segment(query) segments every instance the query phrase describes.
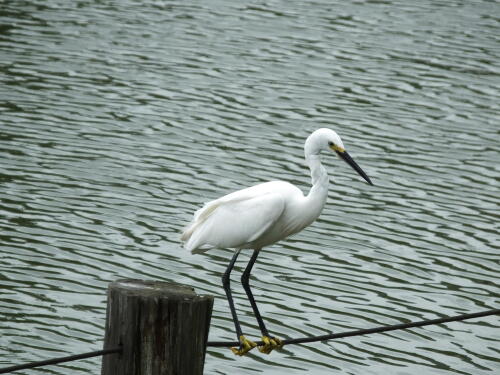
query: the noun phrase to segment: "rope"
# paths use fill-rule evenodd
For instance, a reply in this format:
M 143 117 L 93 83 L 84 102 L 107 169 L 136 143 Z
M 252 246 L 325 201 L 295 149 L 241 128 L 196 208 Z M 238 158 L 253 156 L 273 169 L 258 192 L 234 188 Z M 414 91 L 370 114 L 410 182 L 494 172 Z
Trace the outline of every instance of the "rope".
M 348 337 L 399 330 L 430 325 L 439 324 L 456 321 L 460 321 L 470 319 L 487 316 L 500 314 L 500 309 L 493 309 L 475 313 L 465 314 L 456 316 L 413 322 L 399 324 L 358 330 L 339 333 L 334 333 L 318 336 L 282 340 L 284 345 L 308 343 L 312 342 L 323 341 Z M 206 346 L 213 347 L 222 347 L 239 346 L 239 342 L 235 341 L 209 341 Z M 257 341 L 256 345 L 264 345 L 263 341 Z
M 19 365 L 12 366 L 4 368 L 0 368 L 0 374 L 3 374 L 15 371 L 32 368 L 43 366 L 56 364 L 88 358 L 122 352 L 122 346 L 116 347 L 75 355 L 74 355 L 35 362 Z
M 387 326 L 383 326 L 340 333 L 333 333 L 324 335 L 283 340 L 283 345 L 297 344 L 315 342 L 354 336 L 364 335 L 391 331 L 444 323 L 464 320 L 500 314 L 500 309 L 493 309 L 475 313 L 465 314 L 456 316 L 398 324 Z M 121 353 L 122 347 L 120 346 L 81 354 L 63 357 L 55 358 L 47 360 L 12 366 L 4 368 L 0 368 L 0 374 L 3 374 L 15 371 L 43 366 L 56 364 L 115 353 Z M 223 347 L 238 346 L 240 342 L 234 341 L 209 341 L 206 346 L 213 347 Z M 256 345 L 264 345 L 263 341 L 258 341 Z

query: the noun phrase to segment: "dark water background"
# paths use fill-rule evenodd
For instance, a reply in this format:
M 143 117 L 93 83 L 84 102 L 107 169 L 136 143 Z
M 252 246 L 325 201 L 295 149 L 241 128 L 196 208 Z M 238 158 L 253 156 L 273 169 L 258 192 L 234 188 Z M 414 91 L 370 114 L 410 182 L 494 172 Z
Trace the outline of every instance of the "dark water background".
M 179 232 L 198 206 L 225 193 L 273 178 L 293 182 L 308 192 L 310 179 L 303 160 L 302 142 L 317 127 L 331 127 L 341 135 L 348 150 L 376 183 L 372 188 L 332 155 L 324 158 L 332 179 L 328 204 L 319 220 L 299 235 L 264 250 L 254 272 L 254 291 L 271 332 L 284 338 L 327 333 L 499 308 L 499 202 L 500 4 L 496 1 L 218 1 L 0 1 L 0 367 L 102 348 L 106 284 L 120 278 L 142 278 L 174 281 L 193 285 L 199 293 L 216 295 L 210 340 L 233 339 L 232 324 L 219 279 L 232 253 L 227 249 L 196 256 L 185 253 L 178 243 Z M 205 374 L 492 374 L 499 371 L 499 318 L 489 317 L 464 322 L 307 345 L 290 346 L 267 357 L 256 351 L 244 358 L 236 358 L 226 349 L 209 349 Z M 100 374 L 100 358 L 29 371 L 24 374 Z M 249 338 L 260 335 L 241 287 L 234 286 L 243 325 Z

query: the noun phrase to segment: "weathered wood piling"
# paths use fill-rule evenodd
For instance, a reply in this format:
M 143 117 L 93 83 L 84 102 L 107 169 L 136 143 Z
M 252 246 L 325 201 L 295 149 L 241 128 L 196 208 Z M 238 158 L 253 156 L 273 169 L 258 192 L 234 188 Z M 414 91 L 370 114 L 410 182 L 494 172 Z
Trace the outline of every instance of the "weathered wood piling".
M 105 356 L 102 363 L 101 375 L 202 375 L 214 297 L 197 295 L 193 288 L 185 285 L 155 281 L 133 280 L 120 280 L 109 284 L 104 347 L 123 346 L 122 354 L 113 354 Z

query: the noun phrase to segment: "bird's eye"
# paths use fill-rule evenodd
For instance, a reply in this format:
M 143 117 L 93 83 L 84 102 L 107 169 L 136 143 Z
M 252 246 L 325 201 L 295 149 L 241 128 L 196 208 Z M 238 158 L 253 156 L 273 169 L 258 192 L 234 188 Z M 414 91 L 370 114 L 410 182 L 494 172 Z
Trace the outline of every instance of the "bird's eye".
M 334 145 L 335 144 L 331 141 L 329 141 L 328 144 L 330 147 Z

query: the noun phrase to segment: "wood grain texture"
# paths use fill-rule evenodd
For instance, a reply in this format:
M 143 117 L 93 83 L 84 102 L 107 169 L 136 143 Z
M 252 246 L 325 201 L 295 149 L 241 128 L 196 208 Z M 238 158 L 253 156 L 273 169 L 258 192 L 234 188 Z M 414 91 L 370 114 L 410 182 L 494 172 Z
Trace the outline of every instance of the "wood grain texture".
M 134 280 L 122 280 L 109 284 L 105 340 L 104 347 L 123 345 L 123 353 L 104 356 L 102 366 L 102 375 L 202 375 L 213 301 L 213 296 L 198 296 L 191 287 L 179 284 L 154 281 Z

